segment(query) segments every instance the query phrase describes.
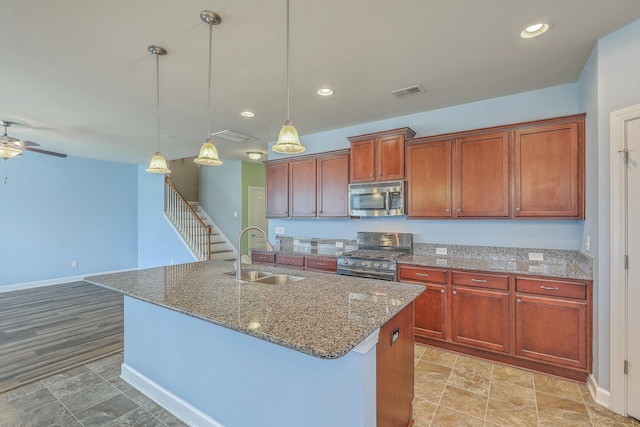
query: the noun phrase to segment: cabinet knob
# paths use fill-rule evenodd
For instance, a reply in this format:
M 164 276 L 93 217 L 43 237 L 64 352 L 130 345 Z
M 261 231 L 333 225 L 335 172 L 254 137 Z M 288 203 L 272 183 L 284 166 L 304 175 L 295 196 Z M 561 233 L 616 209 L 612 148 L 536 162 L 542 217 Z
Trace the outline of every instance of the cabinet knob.
M 370 173 L 370 177 L 373 177 L 374 176 L 373 172 L 371 175 Z
M 515 211 L 518 212 L 521 210 L 518 206 L 516 209 L 515 207 Z
M 453 295 L 457 295 L 457 291 L 453 291 L 453 293 L 452 291 Z
M 517 303 L 519 304 L 523 302 L 522 301 L 521 299 L 517 299 Z
M 457 208 L 457 212 L 461 212 L 462 209 L 461 208 Z
M 444 288 L 443 290 L 442 288 L 440 292 L 444 294 L 445 292 Z
M 450 212 L 450 209 L 448 208 L 444 211 L 449 212 Z

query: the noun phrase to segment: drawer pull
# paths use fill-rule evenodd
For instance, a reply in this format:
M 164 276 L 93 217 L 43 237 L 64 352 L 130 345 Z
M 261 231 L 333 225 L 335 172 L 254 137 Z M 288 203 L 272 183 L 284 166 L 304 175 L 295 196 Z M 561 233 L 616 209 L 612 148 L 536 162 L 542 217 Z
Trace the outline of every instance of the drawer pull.
M 478 283 L 486 283 L 487 281 L 488 280 L 480 279 L 473 279 L 470 281 Z
M 552 287 L 542 286 L 541 284 L 540 288 L 546 290 L 551 290 L 556 291 L 560 289 L 557 287 Z
M 453 295 L 457 295 L 457 291 L 453 291 Z
M 322 262 L 317 262 L 317 265 L 322 266 L 326 266 L 326 263 Z
M 445 290 L 443 289 L 442 288 L 440 292 L 442 293 L 445 293 Z
M 519 304 L 523 302 L 522 301 L 521 299 L 517 299 L 517 303 Z
M 425 273 L 416 273 L 417 276 L 424 277 L 429 277 L 429 274 Z

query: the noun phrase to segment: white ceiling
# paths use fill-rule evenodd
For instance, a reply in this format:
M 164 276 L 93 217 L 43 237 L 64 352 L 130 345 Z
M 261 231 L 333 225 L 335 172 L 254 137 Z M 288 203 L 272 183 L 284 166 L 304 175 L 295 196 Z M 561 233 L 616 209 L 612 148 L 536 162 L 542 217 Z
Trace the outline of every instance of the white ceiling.
M 148 162 L 156 147 L 155 56 L 146 50 L 151 43 L 167 48 L 168 55 L 160 58 L 161 134 L 161 148 L 168 160 L 196 155 L 207 133 L 207 88 L 208 26 L 198 17 L 205 8 L 221 14 L 223 24 L 213 27 L 213 132 L 229 129 L 257 137 L 255 142 L 237 143 L 216 139 L 221 159 L 239 159 L 249 150 L 266 151 L 266 142 L 275 140 L 286 116 L 285 0 L 3 0 L 0 12 L 0 38 L 3 42 L 0 70 L 0 119 L 18 122 L 7 132 L 11 136 L 40 143 L 43 148 L 75 156 L 138 164 Z M 597 40 L 640 17 L 639 0 L 315 0 L 291 0 L 291 118 L 302 137 L 307 134 L 541 88 L 576 82 Z M 539 38 L 525 40 L 518 37 L 522 28 L 541 19 L 552 23 L 550 31 Z M 389 91 L 421 83 L 427 93 L 396 100 Z M 325 85 L 335 89 L 335 96 L 321 99 L 314 91 Z M 247 108 L 257 114 L 252 120 L 238 114 Z

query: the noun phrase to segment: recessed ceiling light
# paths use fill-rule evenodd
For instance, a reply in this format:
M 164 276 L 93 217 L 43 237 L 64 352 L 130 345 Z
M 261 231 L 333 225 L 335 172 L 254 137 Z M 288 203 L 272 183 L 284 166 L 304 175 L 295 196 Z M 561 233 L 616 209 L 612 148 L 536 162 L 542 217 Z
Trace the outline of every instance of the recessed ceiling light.
M 255 116 L 255 115 L 256 114 L 251 111 L 244 111 L 240 113 L 243 117 L 251 118 Z
M 317 89 L 317 94 L 321 96 L 330 96 L 334 94 L 334 92 L 332 89 L 328 88 L 322 88 L 318 90 Z
M 540 22 L 526 27 L 519 35 L 523 38 L 531 38 L 536 37 L 543 34 L 548 30 L 550 26 L 548 23 Z
M 246 152 L 246 153 L 250 159 L 255 160 L 262 158 L 263 152 L 255 151 L 248 151 L 250 152 Z

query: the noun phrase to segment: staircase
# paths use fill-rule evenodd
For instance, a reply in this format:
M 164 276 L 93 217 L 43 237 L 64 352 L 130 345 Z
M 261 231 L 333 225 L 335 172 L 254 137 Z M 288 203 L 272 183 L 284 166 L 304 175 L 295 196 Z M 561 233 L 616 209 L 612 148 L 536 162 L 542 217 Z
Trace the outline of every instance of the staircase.
M 219 229 L 197 202 L 187 202 L 189 204 L 203 222 L 211 227 L 210 248 L 210 259 L 219 260 L 235 261 L 235 250 L 233 246 L 223 233 Z

